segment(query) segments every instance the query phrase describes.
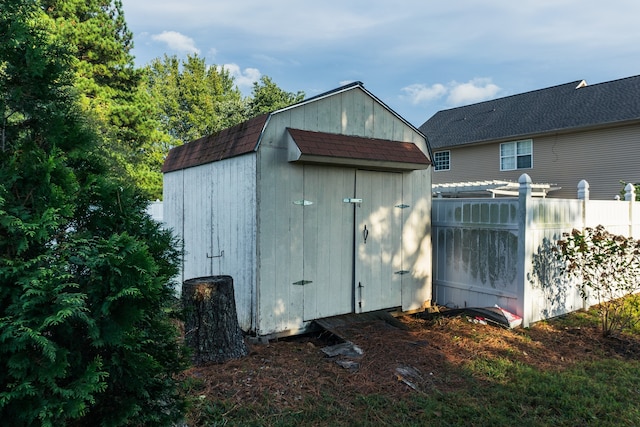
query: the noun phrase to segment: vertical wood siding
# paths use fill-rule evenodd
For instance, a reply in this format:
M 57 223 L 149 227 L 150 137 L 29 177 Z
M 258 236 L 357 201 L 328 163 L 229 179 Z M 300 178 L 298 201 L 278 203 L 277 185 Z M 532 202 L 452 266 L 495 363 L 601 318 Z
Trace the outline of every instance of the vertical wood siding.
M 183 189 L 184 185 L 184 171 L 180 170 L 172 173 L 163 175 L 163 220 L 166 228 L 173 231 L 174 234 L 180 241 L 181 248 L 183 246 L 184 222 L 184 193 Z M 181 267 L 179 274 L 176 278 L 176 282 L 177 291 L 181 292 L 181 285 L 184 280 L 184 271 Z M 180 265 L 184 265 L 184 260 L 182 257 Z
M 185 250 L 181 275 L 182 281 L 198 277 L 216 275 L 229 275 L 233 277 L 236 305 L 240 326 L 245 330 L 252 330 L 256 289 L 256 223 L 255 154 L 246 155 L 170 173 L 164 174 L 165 221 L 169 227 L 173 228 L 184 244 Z
M 303 167 L 288 165 L 286 150 L 263 144 L 259 152 L 258 197 L 258 275 L 259 296 L 257 308 L 258 322 L 257 335 L 264 335 L 301 328 L 303 324 L 303 287 L 292 284 L 303 279 L 303 206 L 292 203 L 303 199 Z
M 356 187 L 355 196 L 363 201 L 355 206 L 355 240 L 356 244 L 355 265 L 356 304 L 355 309 L 357 313 L 389 308 L 400 307 L 402 303 L 401 284 L 403 266 L 402 257 L 402 209 L 395 207 L 404 203 L 402 196 L 402 174 L 365 171 L 359 170 L 356 174 Z
M 342 198 L 352 196 L 354 189 L 354 170 L 347 168 L 336 168 L 305 165 L 304 170 L 304 199 L 313 204 L 302 207 L 303 215 L 303 270 L 301 278 L 311 282 L 302 286 L 304 307 L 303 320 L 311 320 L 351 312 L 353 305 L 352 297 L 353 291 L 353 264 L 354 260 L 353 247 L 354 232 L 353 227 L 353 205 L 344 203 Z
M 243 329 L 261 336 L 302 331 L 317 317 L 353 312 L 353 294 L 355 213 L 353 204 L 342 203 L 344 197 L 355 197 L 356 168 L 325 165 L 311 166 L 288 162 L 286 128 L 292 128 L 341 134 L 413 142 L 427 155 L 428 151 L 424 138 L 410 126 L 391 113 L 363 90 L 356 88 L 274 113 L 270 117 L 256 153 L 165 174 L 165 221 L 183 241 L 186 249 L 180 280 L 209 275 L 229 274 L 233 277 L 239 322 Z M 372 192 L 387 192 L 387 175 L 395 175 L 392 198 L 412 206 L 392 215 L 404 227 L 398 243 L 389 256 L 389 266 L 411 272 L 402 276 L 384 272 L 392 279 L 378 283 L 376 298 L 380 307 L 401 307 L 406 310 L 414 310 L 431 300 L 430 191 L 431 185 L 430 170 L 399 173 L 369 172 L 378 178 Z M 400 285 L 386 286 L 395 279 Z M 304 199 L 314 203 L 305 206 Z
M 403 227 L 402 246 L 402 270 L 410 270 L 411 274 L 401 275 L 402 285 L 402 310 L 411 311 L 420 309 L 427 305 L 431 305 L 432 297 L 432 244 L 431 211 L 432 206 L 431 193 L 431 167 L 427 170 L 414 171 L 410 173 L 403 173 L 403 201 L 411 207 L 401 210 Z
M 333 234 L 338 227 L 323 209 L 335 210 L 339 208 L 313 205 L 305 207 L 292 203 L 316 192 L 319 199 L 330 196 L 341 199 L 350 195 L 341 193 L 337 187 L 345 185 L 341 173 L 325 182 L 314 184 L 305 181 L 305 166 L 288 163 L 286 128 L 291 128 L 412 142 L 419 146 L 424 153 L 428 153 L 425 139 L 360 89 L 354 89 L 272 114 L 263 135 L 257 158 L 258 254 L 258 336 L 287 331 L 294 332 L 308 326 L 310 317 L 304 309 L 325 313 L 341 311 L 346 296 L 328 286 L 328 292 L 338 292 L 339 301 L 331 308 L 325 300 L 314 303 L 309 299 L 321 286 L 292 284 L 304 280 L 312 280 L 307 277 L 316 268 L 316 281 L 324 283 L 336 274 L 347 275 L 348 280 L 353 281 L 352 272 L 346 272 L 348 258 L 341 255 L 346 248 L 353 250 L 353 229 L 350 237 L 342 239 Z M 407 269 L 413 273 L 402 277 L 402 306 L 406 309 L 418 309 L 431 298 L 429 215 L 424 213 L 430 208 L 430 170 L 403 173 L 403 184 L 409 192 L 406 196 L 413 208 L 406 211 L 405 234 L 418 236 L 411 239 L 411 246 L 405 257 L 411 263 Z M 317 230 L 334 230 L 326 236 L 317 231 L 317 247 L 305 240 L 309 232 L 316 233 L 302 226 L 314 210 Z M 318 177 L 333 173 L 336 168 L 329 166 L 317 166 Z M 346 168 L 355 176 L 355 169 Z M 326 259 L 332 265 L 323 265 Z M 331 181 L 337 178 L 341 183 Z M 305 259 L 308 252 L 311 259 Z M 312 268 L 312 259 L 316 260 Z

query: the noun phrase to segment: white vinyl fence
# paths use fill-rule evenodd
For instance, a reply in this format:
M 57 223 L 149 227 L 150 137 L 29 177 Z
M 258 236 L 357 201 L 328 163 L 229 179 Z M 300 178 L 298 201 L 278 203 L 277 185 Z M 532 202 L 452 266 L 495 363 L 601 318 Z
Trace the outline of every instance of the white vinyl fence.
M 524 327 L 536 321 L 574 311 L 590 305 L 595 301 L 583 301 L 575 285 L 563 272 L 563 266 L 555 256 L 553 248 L 564 232 L 602 225 L 610 232 L 640 238 L 640 206 L 634 202 L 633 186 L 628 186 L 625 201 L 590 201 L 588 195 L 588 183 L 581 181 L 578 190 L 578 199 L 544 199 L 531 197 L 531 178 L 525 173 L 519 180 L 519 196 L 513 198 L 433 199 L 432 212 L 433 270 L 434 299 L 438 304 L 453 307 L 486 307 L 496 305 L 522 316 Z

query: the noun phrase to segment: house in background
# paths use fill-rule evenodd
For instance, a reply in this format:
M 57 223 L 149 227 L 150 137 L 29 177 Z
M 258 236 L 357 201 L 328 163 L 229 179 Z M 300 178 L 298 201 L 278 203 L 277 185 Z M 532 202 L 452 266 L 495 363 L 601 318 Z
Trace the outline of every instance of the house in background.
M 611 200 L 622 191 L 621 181 L 640 183 L 640 75 L 589 86 L 584 80 L 438 112 L 419 128 L 426 135 L 433 152 L 433 186 L 452 195 L 508 194 L 509 182 L 515 183 L 524 172 L 535 181 L 534 188 L 543 197 L 576 198 L 577 184 L 584 179 L 590 184 L 590 198 L 595 199 Z
M 233 279 L 239 324 L 244 331 L 257 336 L 276 336 L 303 332 L 315 319 L 350 313 L 359 313 L 379 310 L 400 311 L 418 311 L 430 304 L 432 291 L 431 273 L 432 259 L 430 226 L 431 188 L 431 164 L 427 142 L 423 134 L 356 82 L 170 150 L 164 165 L 164 222 L 183 241 L 184 251 L 181 280 L 214 275 L 231 275 Z

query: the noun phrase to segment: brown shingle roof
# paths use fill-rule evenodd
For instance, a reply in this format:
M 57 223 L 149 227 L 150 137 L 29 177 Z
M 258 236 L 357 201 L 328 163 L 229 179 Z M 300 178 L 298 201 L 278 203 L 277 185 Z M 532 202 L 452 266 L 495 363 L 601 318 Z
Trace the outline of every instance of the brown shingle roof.
M 217 133 L 195 140 L 181 146 L 175 147 L 169 151 L 162 168 L 163 173 L 174 171 L 233 157 L 251 152 L 256 149 L 259 139 L 269 115 L 265 114 L 256 117 L 237 125 L 223 130 Z
M 303 156 L 324 157 L 373 161 L 378 161 L 390 163 L 405 163 L 429 166 L 430 162 L 426 155 L 413 143 L 335 134 L 287 128 L 289 133 L 295 142 Z

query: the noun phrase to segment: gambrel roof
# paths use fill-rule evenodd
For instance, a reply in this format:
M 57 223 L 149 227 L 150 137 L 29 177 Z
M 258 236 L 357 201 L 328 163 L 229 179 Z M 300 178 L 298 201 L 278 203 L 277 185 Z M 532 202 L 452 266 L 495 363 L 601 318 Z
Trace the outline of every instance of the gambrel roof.
M 586 130 L 640 122 L 640 75 L 588 86 L 584 80 L 580 80 L 556 86 L 438 112 L 420 127 L 434 150 L 476 143 L 505 141 L 580 130 Z
M 203 137 L 183 145 L 172 148 L 169 152 L 162 168 L 163 173 L 179 170 L 245 154 L 256 150 L 259 140 L 268 118 L 269 114 L 263 114 L 244 122 L 208 136 Z

